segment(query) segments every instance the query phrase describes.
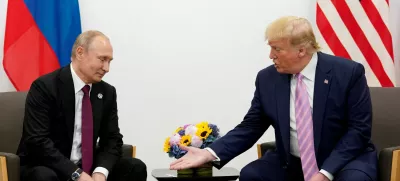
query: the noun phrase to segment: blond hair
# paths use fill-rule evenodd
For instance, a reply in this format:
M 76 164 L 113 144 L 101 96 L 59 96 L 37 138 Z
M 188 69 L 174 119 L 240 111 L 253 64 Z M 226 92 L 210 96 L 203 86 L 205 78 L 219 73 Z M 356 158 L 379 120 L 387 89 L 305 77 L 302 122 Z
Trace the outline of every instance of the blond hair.
M 96 30 L 88 30 L 90 31 L 86 31 L 80 34 L 75 41 L 72 48 L 71 57 L 74 58 L 76 57 L 76 49 L 79 47 L 83 47 L 85 50 L 86 51 L 88 50 L 90 46 L 93 41 L 97 36 L 101 36 L 107 39 L 109 38 L 101 32 Z
M 315 53 L 320 50 L 320 47 L 316 40 L 312 27 L 310 23 L 307 19 L 299 17 L 293 16 L 286 16 L 278 19 L 272 22 L 267 28 L 265 34 L 265 40 L 271 41 L 274 40 L 287 39 L 291 45 L 296 47 L 300 46 L 304 46 L 309 54 Z

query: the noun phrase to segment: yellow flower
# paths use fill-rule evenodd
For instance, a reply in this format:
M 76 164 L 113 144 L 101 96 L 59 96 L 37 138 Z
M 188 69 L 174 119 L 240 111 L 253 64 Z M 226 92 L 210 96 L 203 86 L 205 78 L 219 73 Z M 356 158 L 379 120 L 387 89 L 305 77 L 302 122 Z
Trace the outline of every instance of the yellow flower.
M 183 145 L 188 146 L 191 142 L 191 135 L 185 135 L 181 137 L 181 139 L 180 144 Z
M 198 129 L 203 129 L 208 127 L 208 122 L 203 121 L 203 122 L 198 123 L 196 126 Z
M 178 127 L 175 131 L 174 133 L 178 133 L 181 129 L 182 131 L 182 127 Z
M 169 145 L 170 137 L 169 137 L 165 140 L 164 145 L 164 152 L 169 152 L 170 148 L 170 143 Z
M 207 127 L 200 129 L 197 130 L 196 135 L 197 136 L 202 139 L 207 139 L 208 136 L 212 133 L 212 129 L 207 125 Z

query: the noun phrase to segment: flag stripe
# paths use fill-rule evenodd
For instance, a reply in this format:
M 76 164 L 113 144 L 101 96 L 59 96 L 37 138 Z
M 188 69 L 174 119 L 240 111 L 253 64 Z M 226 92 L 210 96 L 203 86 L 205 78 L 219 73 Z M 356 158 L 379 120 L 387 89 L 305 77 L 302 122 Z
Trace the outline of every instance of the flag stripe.
M 389 5 L 384 1 L 386 0 L 372 0 L 373 5 L 374 5 L 379 13 L 379 14 L 381 17 L 387 28 L 388 26 L 389 28 L 389 16 L 390 18 L 389 9 Z
M 3 65 L 5 72 L 15 88 L 19 91 L 24 90 L 28 90 L 33 80 L 44 73 L 54 70 L 59 67 L 57 58 L 49 45 L 48 45 L 29 12 L 22 0 L 12 0 L 14 1 L 9 1 L 7 14 L 4 53 Z
M 72 46 L 76 38 L 81 32 L 79 8 L 78 0 L 51 1 L 44 3 L 40 1 L 30 0 L 9 0 L 8 4 L 4 45 L 4 54 L 3 61 L 4 71 L 11 82 L 17 91 L 27 91 L 34 80 L 43 75 L 55 70 L 61 66 L 64 66 L 70 63 L 70 57 Z
M 364 65 L 365 69 L 365 74 L 367 78 L 368 85 L 372 86 L 376 86 L 380 87 L 381 85 L 373 71 L 372 71 L 365 58 L 356 44 L 353 39 L 340 17 L 336 9 L 330 1 L 323 0 L 318 2 L 319 7 L 326 16 L 327 23 L 331 24 L 331 26 L 334 31 L 342 44 L 346 49 L 350 55 L 351 59 L 360 63 Z M 317 21 L 321 21 L 325 20 L 317 17 Z M 326 32 L 320 30 L 319 32 L 324 35 Z
M 372 24 L 369 20 L 367 16 L 360 3 L 355 1 L 346 1 L 349 7 L 354 18 L 358 23 L 363 32 L 364 33 L 367 40 L 376 54 L 379 58 L 380 59 L 373 59 L 374 64 L 379 63 L 381 63 L 387 75 L 391 81 L 393 84 L 395 80 L 394 68 L 394 64 L 393 61 L 388 52 L 385 48 L 385 46 L 380 38 L 378 32 L 377 34 L 377 29 L 374 28 Z
M 78 0 L 48 1 L 44 3 L 34 0 L 24 0 L 24 1 L 35 21 L 40 30 L 43 34 L 51 46 L 53 51 L 56 53 L 60 66 L 64 66 L 70 63 L 70 57 L 73 44 L 76 38 L 81 32 L 81 24 L 80 17 Z
M 378 32 L 377 34 L 377 29 L 374 28 L 372 24 L 367 17 L 367 16 L 360 3 L 355 1 L 346 1 L 350 9 L 353 16 L 364 33 L 367 40 L 379 58 L 380 59 L 372 59 L 374 64 L 378 64 L 381 63 L 387 75 L 393 84 L 395 80 L 394 68 L 394 64 L 393 61 L 388 52 L 385 48 L 385 46 L 380 38 Z
M 360 1 L 360 3 L 365 12 L 369 19 L 372 24 L 377 31 L 377 32 L 389 54 L 391 57 L 392 61 L 394 60 L 393 53 L 392 41 L 392 37 L 387 25 L 382 18 L 383 15 L 379 13 L 375 5 L 372 1 Z
M 347 51 L 342 44 L 334 31 L 331 25 L 326 18 L 325 14 L 324 13 L 321 9 L 319 4 L 317 4 L 317 25 L 320 31 L 325 33 L 322 35 L 331 50 L 335 55 L 347 58 L 351 59 L 350 58 L 350 56 Z
M 344 0 L 333 0 L 332 3 L 335 7 L 341 18 L 347 28 L 366 59 L 369 65 L 377 77 L 383 87 L 394 87 L 392 82 L 384 70 L 381 63 L 378 61 L 379 57 L 371 46 L 366 37 L 364 33 L 353 16 L 350 9 Z

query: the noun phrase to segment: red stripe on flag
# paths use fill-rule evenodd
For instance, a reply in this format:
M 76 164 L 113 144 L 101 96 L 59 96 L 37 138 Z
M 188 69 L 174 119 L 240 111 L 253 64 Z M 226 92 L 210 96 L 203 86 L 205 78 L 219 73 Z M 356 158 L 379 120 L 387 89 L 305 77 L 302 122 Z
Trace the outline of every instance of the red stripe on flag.
M 60 67 L 56 56 L 43 35 L 38 28 L 34 20 L 26 6 L 23 0 L 14 0 L 8 1 L 8 5 L 4 47 L 4 56 L 3 65 L 6 73 L 15 88 L 19 91 L 25 91 L 29 90 L 31 84 L 35 79 L 44 74 L 52 71 Z
M 316 23 L 321 33 L 327 44 L 330 48 L 332 51 L 334 55 L 339 56 L 350 59 L 350 56 L 345 48 L 339 39 L 328 20 L 325 15 L 323 11 L 321 9 L 318 3 L 317 4 L 317 11 Z
M 373 3 L 369 0 L 360 1 L 360 2 L 369 19 L 378 33 L 383 43 L 391 57 L 394 62 L 393 50 L 392 41 L 392 37 L 390 32 L 388 28 L 384 22 L 377 9 Z
M 354 40 L 360 49 L 362 53 L 366 59 L 369 65 L 383 87 L 393 87 L 393 84 L 386 73 L 380 61 L 380 60 L 375 51 L 371 46 L 362 30 L 353 16 L 346 2 L 342 0 L 332 0 L 332 2 L 340 16 L 345 25 L 349 31 Z

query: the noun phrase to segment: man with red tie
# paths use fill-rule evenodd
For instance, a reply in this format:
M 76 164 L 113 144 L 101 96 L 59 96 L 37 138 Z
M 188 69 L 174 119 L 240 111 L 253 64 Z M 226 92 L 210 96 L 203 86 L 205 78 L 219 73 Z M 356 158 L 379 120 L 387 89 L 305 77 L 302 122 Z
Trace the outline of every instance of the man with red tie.
M 121 158 L 123 143 L 118 124 L 116 89 L 111 85 L 101 80 L 109 70 L 110 63 L 113 58 L 113 50 L 109 39 L 102 33 L 98 31 L 87 31 L 78 36 L 72 49 L 71 64 L 41 77 L 33 82 L 27 96 L 22 138 L 18 150 L 21 161 L 21 181 L 65 181 L 69 180 L 90 181 L 103 181 L 107 180 L 116 181 L 145 181 L 147 177 L 146 165 L 141 160 L 134 158 Z M 95 149 L 99 137 L 99 149 Z
M 248 164 L 241 171 L 239 181 L 246 181 L 377 181 L 377 153 L 373 144 L 370 139 L 371 135 L 372 109 L 369 90 L 364 73 L 364 67 L 357 62 L 330 55 L 320 52 L 310 23 L 303 18 L 289 16 L 280 18 L 271 23 L 266 31 L 266 39 L 271 48 L 270 57 L 275 64 L 260 71 L 257 76 L 255 84 L 255 91 L 251 106 L 243 121 L 223 137 L 212 144 L 209 148 L 203 149 L 182 146 L 181 148 L 188 151 L 186 155 L 170 164 L 171 169 L 181 169 L 198 166 L 204 163 L 213 161 L 216 168 L 221 168 L 231 160 L 253 146 L 271 125 L 275 131 L 276 150 L 265 153 L 263 157 Z

